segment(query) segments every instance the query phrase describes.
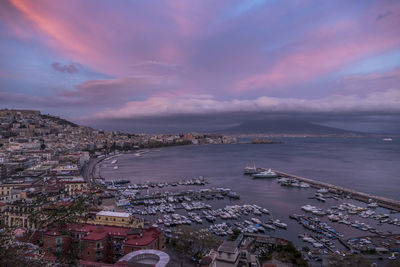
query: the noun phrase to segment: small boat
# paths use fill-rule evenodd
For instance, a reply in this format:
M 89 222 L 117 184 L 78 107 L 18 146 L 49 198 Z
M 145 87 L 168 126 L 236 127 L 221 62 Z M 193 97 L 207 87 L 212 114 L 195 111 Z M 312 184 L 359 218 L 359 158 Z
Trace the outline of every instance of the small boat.
M 263 209 L 262 207 L 261 212 L 265 214 L 269 214 L 269 210 L 268 210 L 264 208 Z
M 369 208 L 377 208 L 378 206 L 379 205 L 375 202 L 372 202 L 367 205 Z
M 116 158 L 115 160 L 113 160 L 112 159 L 111 164 L 116 164 L 117 162 Z
M 114 166 L 113 169 L 116 170 L 120 167 L 117 166 Z
M 393 139 L 391 138 L 384 138 L 381 140 L 386 141 L 393 141 Z
M 322 188 L 316 191 L 319 193 L 324 194 L 329 192 L 330 191 L 326 188 Z
M 253 178 L 274 178 L 278 176 L 276 172 L 275 172 L 270 169 L 267 171 L 263 171 L 252 175 Z
M 231 192 L 226 195 L 230 198 L 235 199 L 240 199 L 240 196 L 235 192 Z
M 273 221 L 273 224 L 277 227 L 284 229 L 288 228 L 287 227 L 287 224 L 284 223 L 277 219 Z
M 307 183 L 301 182 L 300 185 L 301 188 L 308 188 L 311 186 Z

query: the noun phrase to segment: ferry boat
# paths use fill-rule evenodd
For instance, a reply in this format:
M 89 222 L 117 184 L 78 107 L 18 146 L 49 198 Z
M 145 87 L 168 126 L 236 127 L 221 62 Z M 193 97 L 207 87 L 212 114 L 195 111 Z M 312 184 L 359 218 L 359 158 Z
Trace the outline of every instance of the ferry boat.
M 253 178 L 274 178 L 278 176 L 276 172 L 275 172 L 270 169 L 269 170 L 257 173 L 252 175 Z

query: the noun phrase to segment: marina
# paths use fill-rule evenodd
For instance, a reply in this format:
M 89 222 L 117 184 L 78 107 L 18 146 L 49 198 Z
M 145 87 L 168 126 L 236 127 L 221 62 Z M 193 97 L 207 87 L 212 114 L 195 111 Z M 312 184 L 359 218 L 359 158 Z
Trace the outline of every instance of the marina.
M 196 178 L 162 182 L 150 182 L 131 184 L 128 179 L 115 180 L 102 182 L 114 199 L 118 209 L 142 217 L 154 226 L 164 230 L 167 236 L 173 233 L 178 226 L 187 225 L 198 228 L 206 228 L 215 235 L 222 238 L 228 237 L 236 231 L 249 234 L 265 233 L 272 234 L 277 231 L 284 231 L 290 228 L 284 217 L 277 219 L 268 208 L 253 204 L 231 204 L 216 208 L 215 203 L 220 202 L 228 202 L 240 201 L 240 195 L 229 188 L 203 188 L 213 184 L 209 180 L 201 176 Z M 298 234 L 299 239 L 306 244 L 310 244 L 315 250 L 326 250 L 333 253 L 338 250 L 351 251 L 351 245 L 346 239 L 349 228 L 377 235 L 383 235 L 396 230 L 392 227 L 400 227 L 400 219 L 384 213 L 379 213 L 374 210 L 382 206 L 375 202 L 377 198 L 369 199 L 365 208 L 348 202 L 338 202 L 351 199 L 354 194 L 350 195 L 348 190 L 339 190 L 331 185 L 281 172 L 257 168 L 255 172 L 264 171 L 276 173 L 276 181 L 281 187 L 305 189 L 314 191 L 314 196 L 309 197 L 310 200 L 314 199 L 321 203 L 334 201 L 338 204 L 325 208 L 309 204 L 299 207 L 303 214 L 289 214 L 289 218 L 297 222 L 307 232 Z M 342 224 L 348 228 L 342 233 L 339 229 Z M 382 225 L 391 226 L 390 230 L 383 230 Z M 368 219 L 374 221 L 374 224 L 363 220 Z M 173 192 L 167 191 L 174 188 Z M 274 177 L 263 177 L 269 179 Z
M 245 168 L 229 168 L 224 170 L 210 166 L 212 158 L 195 157 L 199 166 L 193 165 L 184 154 L 181 159 L 183 166 L 175 171 L 165 172 L 164 160 L 168 165 L 168 156 L 164 155 L 169 151 L 196 150 L 202 147 L 185 148 L 160 150 L 155 153 L 151 152 L 142 157 L 127 154 L 118 159 L 119 170 L 117 174 L 112 174 L 111 165 L 105 163 L 99 170 L 99 175 L 104 176 L 104 185 L 112 197 L 106 204 L 114 205 L 121 200 L 118 210 L 128 212 L 145 219 L 152 225 L 164 230 L 167 237 L 180 230 L 182 225 L 201 229 L 205 229 L 219 238 L 226 239 L 233 233 L 237 232 L 249 234 L 264 234 L 286 238 L 299 247 L 308 246 L 315 255 L 323 255 L 324 251 L 328 253 L 349 253 L 353 248 L 349 240 L 367 235 L 378 236 L 400 233 L 399 216 L 394 209 L 388 209 L 373 197 L 360 201 L 358 196 L 363 194 L 359 192 L 350 195 L 350 190 L 340 190 L 332 184 L 314 180 L 272 169 L 253 166 Z M 274 172 L 277 177 L 264 177 L 255 179 L 250 175 L 264 171 Z M 138 165 L 130 179 L 127 174 L 130 164 Z M 155 159 L 160 163 L 160 169 L 154 169 L 152 164 Z M 177 172 L 183 176 L 195 178 L 177 179 Z M 117 184 L 122 180 L 130 180 L 128 184 Z

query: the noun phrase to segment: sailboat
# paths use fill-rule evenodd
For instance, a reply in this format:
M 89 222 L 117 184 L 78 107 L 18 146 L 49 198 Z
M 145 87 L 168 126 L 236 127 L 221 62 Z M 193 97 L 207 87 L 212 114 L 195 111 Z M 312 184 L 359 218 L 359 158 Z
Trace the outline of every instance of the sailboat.
M 258 173 L 257 169 L 254 163 L 254 166 L 248 166 L 244 168 L 244 174 L 249 175 L 250 175 Z

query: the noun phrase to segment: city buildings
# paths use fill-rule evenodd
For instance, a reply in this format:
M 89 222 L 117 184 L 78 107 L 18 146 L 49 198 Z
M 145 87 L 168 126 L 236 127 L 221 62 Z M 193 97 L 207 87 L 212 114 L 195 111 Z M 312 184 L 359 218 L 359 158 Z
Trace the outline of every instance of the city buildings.
M 92 158 L 96 158 L 119 151 L 174 145 L 235 143 L 237 139 L 216 134 L 159 134 L 155 135 L 143 134 L 130 134 L 93 129 L 89 127 L 80 126 L 55 116 L 46 115 L 34 110 L 0 110 L 0 229 L 8 229 L 35 252 L 24 253 L 24 257 L 35 255 L 35 260 L 41 260 L 40 255 L 44 254 L 43 260 L 54 262 L 67 255 L 72 259 L 81 260 L 83 266 L 90 266 L 97 262 L 121 266 L 132 261 L 139 262 L 146 257 L 158 261 L 167 258 L 159 250 L 164 249 L 163 232 L 156 228 L 147 226 L 144 220 L 129 213 L 102 210 L 101 200 L 108 197 L 97 184 L 87 178 L 91 173 L 85 173 L 84 167 Z M 148 250 L 153 252 L 130 254 L 139 250 Z M 125 255 L 132 255 L 121 262 L 117 261 Z

